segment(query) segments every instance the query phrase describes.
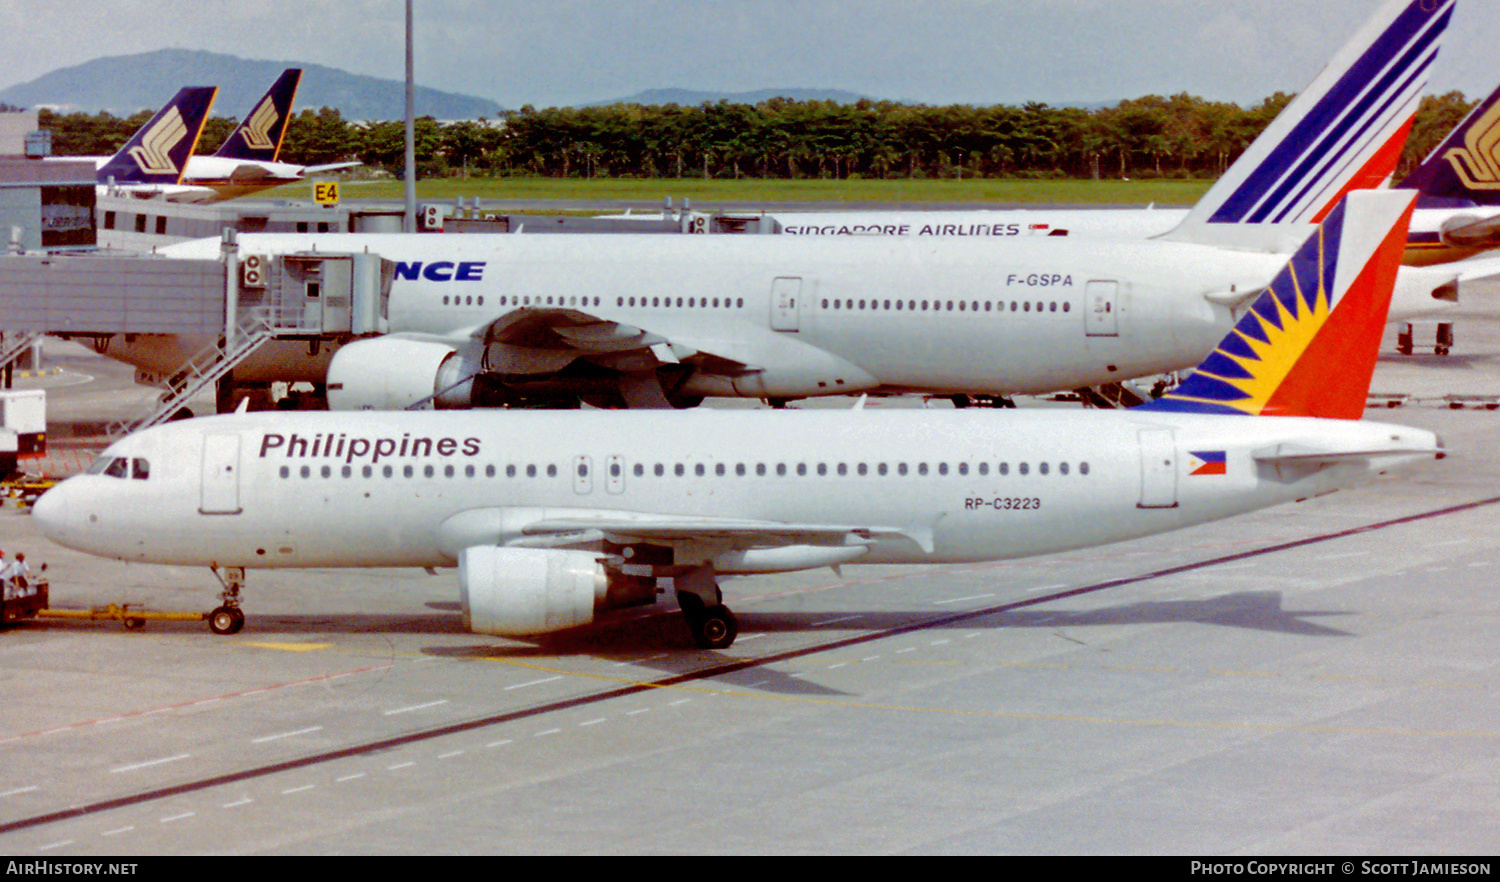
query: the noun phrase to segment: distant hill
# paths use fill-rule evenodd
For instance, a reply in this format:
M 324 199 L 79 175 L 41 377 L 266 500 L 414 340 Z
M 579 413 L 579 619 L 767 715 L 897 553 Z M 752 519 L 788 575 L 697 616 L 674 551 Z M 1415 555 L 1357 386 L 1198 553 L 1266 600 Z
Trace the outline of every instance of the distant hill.
M 753 105 L 776 97 L 784 97 L 799 101 L 831 101 L 842 104 L 851 104 L 869 97 L 841 90 L 798 88 L 773 88 L 737 93 L 703 91 L 684 89 L 655 89 L 642 91 L 625 97 L 579 105 L 589 107 L 625 103 L 633 103 L 647 106 L 673 104 L 684 106 L 696 106 L 706 102 L 716 103 L 721 100 L 737 103 Z M 5 100 L 1 92 L 0 100 Z
M 29 82 L 0 89 L 0 101 L 30 109 L 48 105 L 62 112 L 108 112 L 122 117 L 144 109 L 156 110 L 182 87 L 190 85 L 217 85 L 221 88 L 213 108 L 213 115 L 240 118 L 284 69 L 301 66 L 304 74 L 296 101 L 297 110 L 335 107 L 347 120 L 396 120 L 404 117 L 404 83 L 353 74 L 323 66 L 298 62 L 256 61 L 198 50 L 166 49 L 135 55 L 103 58 L 51 72 Z M 416 113 L 441 119 L 495 118 L 501 109 L 494 101 L 419 87 L 415 95 Z

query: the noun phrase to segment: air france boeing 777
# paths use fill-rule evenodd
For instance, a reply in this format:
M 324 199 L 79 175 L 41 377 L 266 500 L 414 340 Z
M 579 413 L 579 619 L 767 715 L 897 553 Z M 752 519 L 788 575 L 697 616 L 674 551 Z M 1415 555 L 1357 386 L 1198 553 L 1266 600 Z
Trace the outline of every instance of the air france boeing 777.
M 1441 450 L 1432 432 L 1360 421 L 1409 217 L 1411 197 L 1386 190 L 1351 193 L 1251 305 L 1230 334 L 1178 390 L 1149 405 L 1122 411 L 1011 410 L 777 411 L 766 410 L 245 413 L 176 422 L 137 433 L 110 446 L 87 473 L 63 482 L 40 498 L 32 516 L 49 539 L 73 548 L 121 560 L 225 568 L 225 604 L 210 617 L 216 631 L 239 630 L 242 567 L 457 567 L 464 622 L 478 633 L 519 637 L 587 625 L 603 610 L 654 603 L 669 579 L 697 645 L 729 647 L 739 625 L 723 601 L 716 577 L 863 563 L 944 563 L 1001 559 L 1093 546 L 1184 527 L 1328 491 L 1389 467 L 1431 458 Z
M 401 408 L 430 402 L 447 409 L 531 402 L 614 404 L 638 407 L 692 406 L 708 395 L 782 399 L 865 392 L 1003 396 L 1071 389 L 1189 368 L 1214 345 L 1344 192 L 1382 179 L 1394 165 L 1454 0 L 1402 0 L 1386 5 L 1255 143 L 1174 233 L 1157 239 L 1097 240 L 1051 237 L 1005 240 L 776 236 L 244 235 L 241 253 L 271 257 L 299 252 L 375 254 L 392 264 L 390 285 L 370 326 L 384 334 L 346 342 L 326 366 L 327 398 L 332 409 Z M 1439 307 L 1456 297 L 1450 272 L 1403 270 L 1395 313 L 1403 318 Z M 195 350 L 142 334 L 103 351 L 170 376 Z M 213 259 L 221 255 L 218 239 L 162 248 L 170 256 Z M 323 363 L 303 356 L 307 374 L 283 379 L 324 380 Z

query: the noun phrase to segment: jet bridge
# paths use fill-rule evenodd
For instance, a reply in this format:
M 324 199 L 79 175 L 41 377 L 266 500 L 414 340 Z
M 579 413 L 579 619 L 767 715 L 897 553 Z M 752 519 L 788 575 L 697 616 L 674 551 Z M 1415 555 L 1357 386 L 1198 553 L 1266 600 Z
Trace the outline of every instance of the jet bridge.
M 212 383 L 219 383 L 220 403 L 232 400 L 234 370 L 253 358 L 280 358 L 284 354 L 335 348 L 354 336 L 382 331 L 395 264 L 374 254 L 310 252 L 276 256 L 242 255 L 229 235 L 220 260 L 172 259 L 154 255 L 11 255 L 0 257 L 0 329 L 8 340 L 48 334 L 89 339 L 99 351 L 137 365 L 139 377 L 167 387 L 158 408 L 140 420 L 111 426 L 112 433 L 135 430 L 173 417 L 188 400 Z M 137 357 L 150 351 L 194 353 L 171 362 L 143 366 Z M 308 349 L 284 346 L 261 352 L 270 341 L 294 341 Z M 277 363 L 259 365 L 258 374 L 276 373 Z

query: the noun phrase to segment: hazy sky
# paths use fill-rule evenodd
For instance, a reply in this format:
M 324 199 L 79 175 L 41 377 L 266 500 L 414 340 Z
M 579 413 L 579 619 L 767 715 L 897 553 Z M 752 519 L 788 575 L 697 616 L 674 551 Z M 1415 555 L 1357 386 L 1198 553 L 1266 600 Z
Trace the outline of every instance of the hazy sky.
M 935 103 L 993 103 L 1095 101 L 1186 91 L 1210 99 L 1253 102 L 1277 90 L 1298 91 L 1379 5 L 1373 0 L 744 0 L 416 0 L 416 74 L 421 85 L 488 98 L 508 107 L 575 104 L 667 87 L 738 91 L 777 87 L 837 88 L 879 97 Z M 404 0 L 0 0 L 1 87 L 25 82 L 51 70 L 98 58 L 169 48 L 203 49 L 258 60 L 312 62 L 385 78 L 402 77 Z M 1500 83 L 1492 48 L 1500 31 L 1500 4 L 1492 0 L 1460 0 L 1432 79 L 1431 92 L 1458 89 L 1477 99 Z

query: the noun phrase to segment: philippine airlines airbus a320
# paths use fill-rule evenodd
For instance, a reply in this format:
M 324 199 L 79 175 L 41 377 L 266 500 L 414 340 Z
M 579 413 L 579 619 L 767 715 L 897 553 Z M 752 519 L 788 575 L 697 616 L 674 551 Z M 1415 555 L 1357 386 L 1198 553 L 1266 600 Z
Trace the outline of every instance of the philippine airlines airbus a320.
M 698 646 L 724 649 L 739 628 L 722 599 L 717 576 L 856 564 L 982 561 L 1087 547 L 1184 527 L 1326 492 L 1384 468 L 1434 457 L 1441 449 L 1432 432 L 1360 421 L 1412 205 L 1409 195 L 1362 190 L 1349 195 L 1245 313 L 1231 333 L 1176 391 L 1148 405 L 1125 411 L 995 410 L 800 411 L 736 410 L 243 413 L 176 422 L 113 443 L 87 473 L 65 481 L 40 498 L 32 515 L 47 537 L 71 548 L 128 561 L 215 567 L 226 579 L 225 604 L 210 617 L 215 631 L 238 631 L 243 567 L 457 567 L 464 621 L 480 633 L 518 637 L 587 625 L 602 611 L 654 602 L 669 580 Z
M 1157 240 L 1083 241 L 1069 237 L 986 240 L 788 236 L 244 235 L 240 253 L 263 260 L 296 253 L 374 254 L 390 263 L 389 285 L 370 324 L 381 333 L 347 342 L 328 362 L 295 342 L 235 369 L 237 377 L 282 370 L 281 378 L 326 382 L 330 408 L 398 409 L 429 400 L 449 408 L 541 401 L 642 406 L 692 405 L 711 395 L 779 399 L 863 392 L 999 395 L 1052 392 L 1188 368 L 1204 356 L 1345 191 L 1384 179 L 1399 152 L 1454 1 L 1413 0 L 1386 5 L 1250 149 L 1175 232 Z M 180 338 L 142 335 L 110 341 L 104 352 L 164 376 L 173 374 L 197 349 Z M 1396 303 L 1402 317 L 1448 304 L 1433 296 L 1454 297 L 1450 273 L 1405 269 Z M 164 247 L 170 256 L 217 259 L 221 243 L 215 240 Z

